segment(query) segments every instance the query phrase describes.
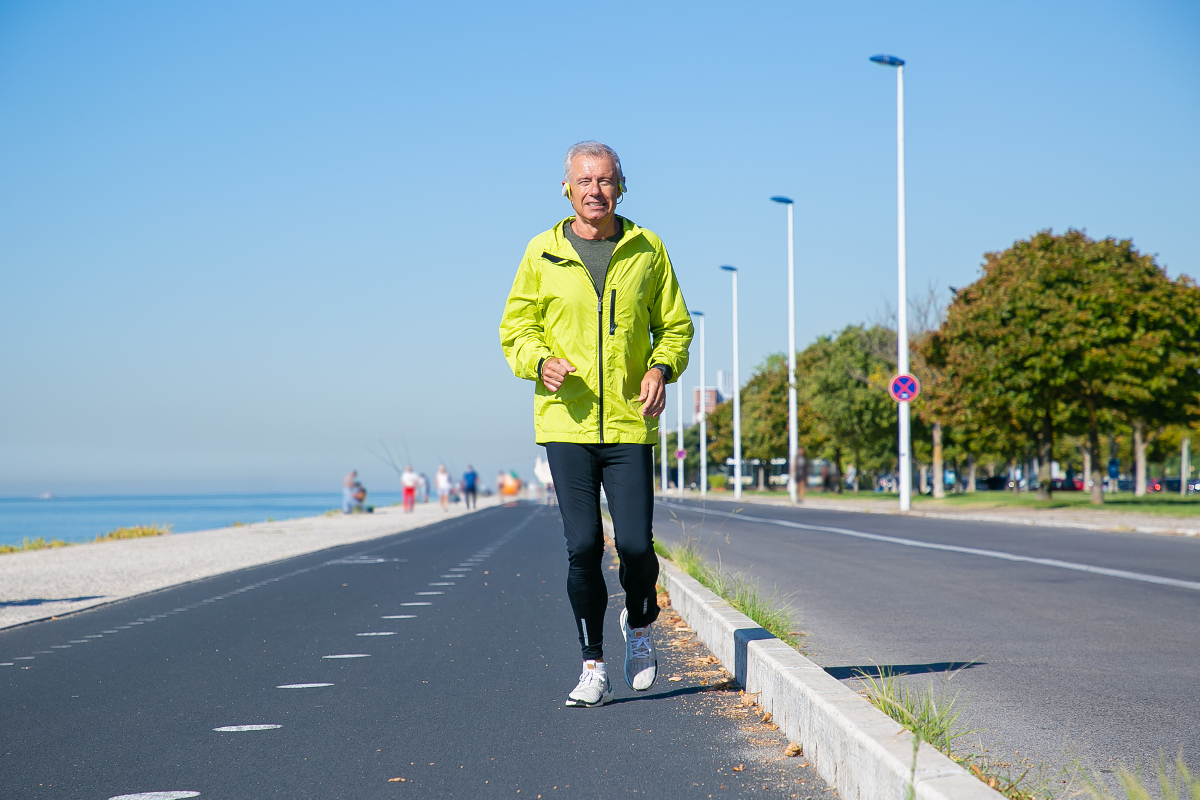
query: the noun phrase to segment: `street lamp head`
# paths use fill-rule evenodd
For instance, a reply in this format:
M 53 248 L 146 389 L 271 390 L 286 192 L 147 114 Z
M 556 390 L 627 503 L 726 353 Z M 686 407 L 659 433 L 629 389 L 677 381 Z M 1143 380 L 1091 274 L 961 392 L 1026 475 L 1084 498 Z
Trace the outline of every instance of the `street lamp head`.
M 727 265 L 723 265 L 719 267 L 722 270 L 732 272 L 737 272 L 737 268 L 733 266 Z
M 774 196 L 770 198 L 771 201 L 788 205 L 793 204 L 793 200 L 787 197 L 783 196 Z
M 689 313 L 693 316 L 697 316 L 702 317 L 704 316 L 704 312 L 700 311 L 692 310 Z
M 884 66 L 897 67 L 901 67 L 905 65 L 905 61 L 897 57 L 889 55 L 876 55 L 869 58 L 871 62 Z

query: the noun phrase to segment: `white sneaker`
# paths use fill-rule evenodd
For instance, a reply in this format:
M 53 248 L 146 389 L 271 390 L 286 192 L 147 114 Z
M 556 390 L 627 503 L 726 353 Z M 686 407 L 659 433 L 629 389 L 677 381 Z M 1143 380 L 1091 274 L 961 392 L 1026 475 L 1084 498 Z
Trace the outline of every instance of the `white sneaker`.
M 624 673 L 627 684 L 636 691 L 646 691 L 655 683 L 657 676 L 657 659 L 649 624 L 644 628 L 631 629 L 628 624 L 628 611 L 624 608 L 621 613 L 621 629 L 626 642 L 626 654 Z
M 576 687 L 569 694 L 565 705 L 569 707 L 597 707 L 611 702 L 614 694 L 606 672 L 605 663 L 589 660 L 584 662 L 584 667 Z

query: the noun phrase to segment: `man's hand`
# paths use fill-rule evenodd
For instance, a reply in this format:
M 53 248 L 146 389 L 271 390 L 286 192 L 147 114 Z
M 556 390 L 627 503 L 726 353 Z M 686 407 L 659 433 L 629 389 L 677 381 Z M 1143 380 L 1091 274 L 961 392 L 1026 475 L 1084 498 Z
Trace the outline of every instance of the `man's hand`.
M 666 395 L 665 388 L 665 378 L 662 371 L 652 367 L 646 374 L 641 383 L 641 393 L 636 400 L 644 403 L 643 410 L 643 416 L 650 417 L 658 417 L 665 408 Z
M 544 361 L 541 370 L 543 384 L 553 393 L 557 391 L 570 373 L 576 372 L 576 368 L 563 358 L 549 358 Z

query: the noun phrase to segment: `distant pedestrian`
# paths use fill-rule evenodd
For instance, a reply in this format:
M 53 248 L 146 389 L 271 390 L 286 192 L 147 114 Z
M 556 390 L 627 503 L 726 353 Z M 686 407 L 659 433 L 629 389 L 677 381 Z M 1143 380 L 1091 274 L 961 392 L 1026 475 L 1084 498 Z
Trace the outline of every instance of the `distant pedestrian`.
M 403 504 L 405 512 L 413 512 L 417 491 L 420 481 L 419 476 L 414 472 L 412 466 L 408 465 L 400 479 L 400 483 L 402 488 Z
M 357 470 L 352 470 L 345 477 L 343 482 L 342 499 L 342 513 L 347 514 L 353 513 L 354 503 L 355 486 L 357 482 Z
M 419 473 L 418 478 L 419 482 L 418 489 L 420 496 L 420 502 L 423 504 L 427 504 L 429 500 L 429 481 L 424 473 Z
M 478 476 L 472 466 L 468 465 L 462 477 L 464 501 L 467 509 L 477 508 L 477 488 Z
M 507 300 L 499 333 L 506 358 L 517 377 L 534 381 L 535 441 L 545 446 L 561 509 L 569 560 L 567 591 L 577 625 L 584 663 L 577 686 L 569 693 L 566 706 L 595 707 L 612 701 L 612 689 L 603 659 L 603 622 L 609 598 L 602 562 L 604 545 L 600 511 L 601 487 L 606 491 L 620 562 L 619 580 L 626 593 L 620 628 L 626 640 L 624 678 L 634 691 L 648 691 L 658 676 L 651 626 L 659 614 L 656 589 L 659 566 L 653 546 L 653 446 L 658 440 L 658 419 L 665 405 L 665 384 L 677 379 L 686 367 L 693 326 L 663 242 L 653 233 L 616 214 L 616 204 L 627 191 L 619 158 L 611 148 L 598 142 L 580 142 L 567 151 L 562 192 L 575 213 L 529 241 Z
M 449 511 L 449 502 L 452 485 L 451 477 L 444 465 L 440 465 L 438 471 L 435 476 L 435 486 L 439 501 L 443 511 Z

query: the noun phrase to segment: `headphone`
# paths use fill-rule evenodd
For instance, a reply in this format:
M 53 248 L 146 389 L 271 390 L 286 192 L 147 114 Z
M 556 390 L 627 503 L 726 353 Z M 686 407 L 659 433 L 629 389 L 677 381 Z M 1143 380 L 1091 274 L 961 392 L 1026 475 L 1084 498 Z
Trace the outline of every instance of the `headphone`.
M 628 191 L 623 174 L 619 183 L 619 191 L 617 200 L 618 204 L 622 200 L 624 196 Z M 572 198 L 570 182 L 563 182 L 561 189 L 561 195 L 568 199 Z

